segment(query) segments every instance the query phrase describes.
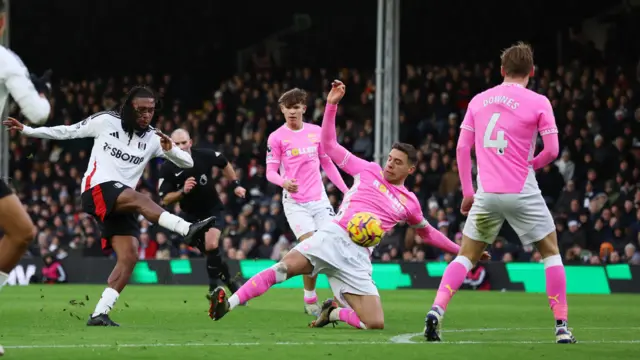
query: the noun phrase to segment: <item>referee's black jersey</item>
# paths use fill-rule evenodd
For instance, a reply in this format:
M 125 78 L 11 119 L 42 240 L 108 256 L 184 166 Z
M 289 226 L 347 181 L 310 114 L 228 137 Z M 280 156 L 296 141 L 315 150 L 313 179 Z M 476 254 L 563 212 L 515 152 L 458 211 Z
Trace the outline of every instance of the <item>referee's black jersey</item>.
M 213 211 L 221 211 L 223 207 L 218 194 L 215 188 L 215 184 L 211 176 L 213 166 L 224 168 L 228 164 L 228 160 L 219 152 L 207 149 L 200 149 L 192 148 L 191 153 L 194 163 L 193 168 L 183 169 L 178 167 L 171 162 L 167 161 L 162 166 L 159 183 L 159 194 L 162 198 L 168 193 L 177 191 L 183 188 L 185 182 L 189 177 L 193 177 L 197 184 L 193 189 L 180 200 L 180 208 L 186 213 L 193 216 L 208 216 Z

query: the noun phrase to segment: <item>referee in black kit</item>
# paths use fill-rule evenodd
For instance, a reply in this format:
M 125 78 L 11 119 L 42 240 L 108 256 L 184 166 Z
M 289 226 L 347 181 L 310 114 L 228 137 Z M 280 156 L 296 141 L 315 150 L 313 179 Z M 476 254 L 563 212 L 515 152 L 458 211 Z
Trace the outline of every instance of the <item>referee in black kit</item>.
M 171 139 L 181 149 L 190 153 L 194 161 L 194 167 L 187 169 L 182 169 L 170 162 L 165 162 L 162 168 L 159 183 L 159 194 L 162 199 L 163 205 L 179 202 L 186 221 L 192 221 L 212 216 L 216 217 L 215 225 L 207 232 L 204 241 L 188 245 L 196 246 L 206 255 L 206 259 L 210 293 L 220 285 L 219 281 L 228 286 L 233 294 L 238 288 L 231 278 L 227 264 L 223 262 L 219 250 L 219 240 L 223 224 L 223 207 L 211 176 L 213 166 L 221 168 L 224 176 L 234 184 L 234 192 L 237 197 L 245 198 L 246 190 L 242 187 L 236 177 L 235 170 L 222 153 L 213 150 L 192 148 L 192 141 L 188 132 L 183 129 L 177 129 L 171 135 Z

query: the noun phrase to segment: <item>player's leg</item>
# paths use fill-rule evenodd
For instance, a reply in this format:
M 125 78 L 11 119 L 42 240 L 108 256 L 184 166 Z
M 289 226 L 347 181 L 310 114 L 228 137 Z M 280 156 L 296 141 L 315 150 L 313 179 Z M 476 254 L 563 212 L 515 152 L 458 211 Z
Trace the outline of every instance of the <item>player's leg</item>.
M 169 230 L 177 233 L 185 237 L 186 242 L 192 244 L 197 240 L 202 238 L 207 230 L 213 225 L 215 218 L 211 217 L 196 223 L 190 223 L 179 217 L 165 210 L 151 199 L 151 198 L 121 184 L 116 182 L 109 182 L 95 186 L 92 190 L 96 197 L 102 196 L 101 192 L 112 192 L 114 186 L 120 190 L 115 203 L 113 210 L 117 212 L 134 212 L 139 213 L 152 223 L 156 223 Z
M 221 222 L 222 217 L 218 215 L 216 218 L 216 222 L 213 228 L 209 229 L 205 235 L 204 244 L 204 253 L 206 257 L 206 262 L 207 272 L 209 279 L 209 293 L 208 297 L 210 298 L 212 292 L 220 285 L 226 285 L 229 289 L 231 293 L 234 293 L 240 288 L 231 276 L 227 263 L 223 261 L 219 248 L 219 242 L 221 234 L 222 220 Z
M 303 298 L 305 305 L 304 309 L 307 314 L 314 316 L 318 316 L 321 308 L 318 301 L 316 290 L 317 275 L 303 275 L 304 296 Z M 301 242 L 307 239 L 312 236 L 315 232 L 308 232 L 300 237 L 297 241 Z
M 295 236 L 299 243 L 313 236 L 317 229 L 313 215 L 311 203 L 301 204 L 291 201 L 283 201 L 283 208 L 287 221 Z M 304 311 L 308 314 L 317 317 L 321 309 L 315 290 L 317 278 L 317 276 L 303 275 L 304 293 L 303 299 L 304 301 Z
M 554 316 L 556 324 L 556 343 L 575 343 L 576 340 L 567 325 L 568 317 L 568 309 L 566 291 L 566 275 L 559 249 L 553 218 L 540 194 L 524 194 L 517 197 L 517 202 L 520 206 L 519 211 L 514 211 L 507 215 L 507 220 L 518 235 L 524 245 L 535 243 L 543 259 L 546 279 L 546 291 L 549 304 Z
M 227 300 L 224 288 L 219 287 L 215 290 L 211 300 L 211 306 L 209 314 L 212 319 L 218 320 L 236 307 L 256 297 L 260 296 L 269 290 L 273 285 L 283 282 L 292 277 L 303 274 L 310 274 L 314 271 L 314 267 L 309 259 L 298 250 L 298 246 L 287 253 L 281 261 L 271 267 L 260 272 L 252 277 L 235 293 Z
M 114 306 L 118 298 L 128 283 L 138 259 L 138 248 L 139 226 L 136 215 L 129 213 L 125 214 L 119 213 L 112 213 L 104 222 L 101 226 L 103 234 L 103 249 L 112 249 L 116 254 L 116 264 L 107 281 L 108 285 L 103 292 L 87 324 L 90 326 L 119 326 L 111 320 L 108 315 Z
M 370 273 L 361 272 L 353 269 L 348 273 L 344 271 L 337 270 L 334 275 L 328 274 L 328 279 L 337 302 L 330 299 L 323 303 L 322 313 L 315 321 L 310 324 L 310 327 L 322 327 L 334 322 L 344 322 L 358 329 L 384 329 L 384 313 L 378 292 L 373 282 Z
M 432 306 L 425 319 L 425 338 L 429 341 L 440 341 L 440 329 L 442 320 L 449 302 L 462 285 L 467 274 L 480 259 L 487 245 L 494 241 L 504 221 L 503 216 L 496 205 L 498 204 L 495 194 L 477 194 L 463 230 L 463 237 L 460 250 L 457 256 L 447 267 L 443 275 Z
M 30 242 L 34 240 L 36 233 L 35 227 L 30 217 L 24 209 L 20 201 L 16 195 L 12 194 L 10 190 L 3 181 L 0 181 L 0 227 L 3 231 L 4 235 L 0 241 L 0 290 L 8 279 L 8 275 L 16 265 L 27 250 Z

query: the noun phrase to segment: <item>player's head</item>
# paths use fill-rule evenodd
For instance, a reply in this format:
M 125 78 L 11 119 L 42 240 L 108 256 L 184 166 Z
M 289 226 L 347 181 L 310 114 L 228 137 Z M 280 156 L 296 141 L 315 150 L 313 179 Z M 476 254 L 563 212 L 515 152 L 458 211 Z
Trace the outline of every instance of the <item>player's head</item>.
M 172 140 L 181 150 L 189 152 L 192 146 L 192 140 L 189 134 L 186 130 L 180 128 L 173 131 L 171 135 Z
M 292 128 L 296 129 L 302 126 L 303 116 L 307 108 L 306 104 L 307 102 L 307 94 L 303 89 L 295 88 L 284 93 L 280 98 L 278 102 L 281 110 L 285 118 L 286 123 Z
M 519 79 L 525 80 L 534 75 L 534 66 L 533 51 L 531 46 L 522 42 L 518 42 L 518 43 L 504 50 L 501 55 L 501 75 L 506 78 Z
M 398 185 L 403 184 L 408 175 L 412 174 L 416 170 L 417 155 L 417 151 L 414 146 L 406 143 L 394 143 L 388 157 L 384 170 L 384 177 L 390 183 Z
M 6 21 L 6 5 L 5 0 L 0 0 L 0 38 L 3 34 L 5 29 Z
M 125 99 L 120 112 L 124 128 L 128 133 L 132 133 L 133 131 L 140 132 L 147 131 L 153 118 L 157 104 L 155 93 L 149 88 L 140 86 L 136 86 L 128 93 Z

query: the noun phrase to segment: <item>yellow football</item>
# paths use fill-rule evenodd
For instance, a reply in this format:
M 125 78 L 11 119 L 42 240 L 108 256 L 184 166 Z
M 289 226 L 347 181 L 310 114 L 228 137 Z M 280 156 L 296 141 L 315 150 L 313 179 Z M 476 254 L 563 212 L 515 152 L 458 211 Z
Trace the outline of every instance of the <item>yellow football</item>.
M 347 225 L 347 230 L 349 233 L 351 240 L 358 245 L 365 247 L 369 247 L 377 245 L 384 235 L 381 222 L 374 214 L 366 212 L 360 212 L 353 215 Z

